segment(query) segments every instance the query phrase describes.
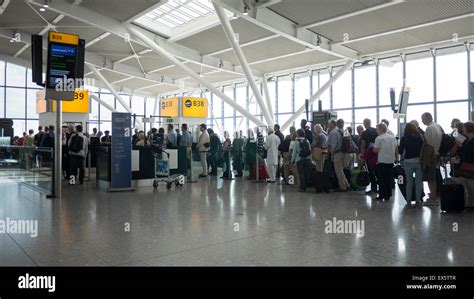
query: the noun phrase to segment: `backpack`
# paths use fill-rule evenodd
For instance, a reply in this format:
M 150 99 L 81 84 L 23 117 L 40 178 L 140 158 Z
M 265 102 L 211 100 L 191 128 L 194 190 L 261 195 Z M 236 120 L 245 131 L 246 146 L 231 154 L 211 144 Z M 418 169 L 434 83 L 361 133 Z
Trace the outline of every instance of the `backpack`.
M 311 150 L 309 144 L 306 140 L 303 141 L 299 140 L 299 147 L 300 145 L 299 156 L 301 158 L 306 158 L 310 156 L 311 154 Z
M 76 134 L 71 137 L 70 145 L 69 146 L 69 150 L 74 153 L 78 153 L 82 150 L 84 142 L 83 138 L 80 136 Z
M 285 138 L 283 142 L 279 145 L 278 150 L 283 153 L 289 152 L 291 141 L 291 139 L 288 135 L 287 138 Z
M 310 130 L 307 128 L 305 128 L 305 133 L 306 137 L 308 140 L 311 145 L 313 141 L 313 136 L 311 130 Z
M 346 153 L 353 153 L 357 152 L 356 147 L 352 138 L 353 137 L 349 135 L 345 137 L 341 131 L 340 133 L 342 137 L 341 152 Z
M 443 133 L 439 150 L 439 154 L 443 156 L 447 155 L 454 146 L 456 142 L 456 139 L 452 136 L 448 134 Z

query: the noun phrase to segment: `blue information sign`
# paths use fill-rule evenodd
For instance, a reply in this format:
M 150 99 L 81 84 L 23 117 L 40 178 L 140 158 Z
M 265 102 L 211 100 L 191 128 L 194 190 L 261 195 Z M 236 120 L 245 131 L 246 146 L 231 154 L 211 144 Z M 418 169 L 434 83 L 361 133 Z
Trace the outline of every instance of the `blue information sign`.
M 133 190 L 131 185 L 132 181 L 131 158 L 132 145 L 131 142 L 131 113 L 112 112 L 112 133 L 111 156 L 111 182 L 110 191 L 120 191 Z

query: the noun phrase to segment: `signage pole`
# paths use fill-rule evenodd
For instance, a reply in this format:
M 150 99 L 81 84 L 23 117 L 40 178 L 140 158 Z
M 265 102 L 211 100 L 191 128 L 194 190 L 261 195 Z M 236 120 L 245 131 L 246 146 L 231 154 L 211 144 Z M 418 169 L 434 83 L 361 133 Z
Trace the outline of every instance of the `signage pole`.
M 54 166 L 55 166 L 53 182 L 54 186 L 54 198 L 61 198 L 61 192 L 62 164 L 62 108 L 62 104 L 61 100 L 56 100 L 56 119 L 55 130 L 56 130 L 54 146 Z

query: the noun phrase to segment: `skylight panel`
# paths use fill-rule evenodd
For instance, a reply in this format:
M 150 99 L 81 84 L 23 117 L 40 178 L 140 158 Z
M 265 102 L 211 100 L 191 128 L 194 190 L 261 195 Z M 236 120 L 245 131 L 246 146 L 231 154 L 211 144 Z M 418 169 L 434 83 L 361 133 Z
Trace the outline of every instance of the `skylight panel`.
M 175 29 L 180 26 L 194 21 L 204 17 L 211 13 L 214 13 L 214 9 L 210 1 L 211 0 L 169 0 L 169 1 L 161 5 L 145 15 L 135 20 L 138 23 L 149 27 L 155 24 L 159 27 L 165 26 L 169 29 Z

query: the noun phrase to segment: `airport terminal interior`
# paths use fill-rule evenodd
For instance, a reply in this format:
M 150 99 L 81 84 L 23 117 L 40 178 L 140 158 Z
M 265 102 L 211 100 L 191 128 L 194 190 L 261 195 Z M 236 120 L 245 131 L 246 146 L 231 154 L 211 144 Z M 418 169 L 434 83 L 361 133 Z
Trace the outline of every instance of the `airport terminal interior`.
M 474 2 L 470 0 L 0 0 L 0 266 L 474 266 Z

